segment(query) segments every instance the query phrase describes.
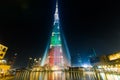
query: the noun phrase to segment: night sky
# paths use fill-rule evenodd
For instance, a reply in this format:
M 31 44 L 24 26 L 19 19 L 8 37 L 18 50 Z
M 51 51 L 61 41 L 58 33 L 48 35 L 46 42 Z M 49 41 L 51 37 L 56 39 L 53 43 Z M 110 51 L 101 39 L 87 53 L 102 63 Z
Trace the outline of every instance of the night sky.
M 88 56 L 92 54 L 92 53 L 91 49 L 94 48 L 97 54 L 97 55 L 108 54 L 109 54 L 120 51 L 120 6 L 118 1 L 106 0 L 99 0 L 101 1 L 95 0 L 59 0 L 59 10 L 60 24 L 64 33 L 71 55 L 79 53 L 80 55 L 81 53 L 82 58 L 86 58 L 83 60 L 86 61 L 87 57 Z M 45 52 L 46 47 L 51 34 L 49 33 L 51 32 L 54 18 L 55 2 L 55 0 L 3 0 L 5 1 L 0 1 L 0 43 L 9 47 L 8 51 L 7 52 L 6 57 L 11 55 L 17 53 L 16 66 L 26 66 L 29 57 L 42 57 L 44 52 Z

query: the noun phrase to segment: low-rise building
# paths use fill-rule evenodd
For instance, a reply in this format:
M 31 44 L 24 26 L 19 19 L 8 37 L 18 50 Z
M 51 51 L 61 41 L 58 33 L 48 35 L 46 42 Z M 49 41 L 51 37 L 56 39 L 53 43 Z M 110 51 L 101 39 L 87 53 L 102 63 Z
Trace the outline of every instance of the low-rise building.
M 103 72 L 104 69 L 104 71 L 111 72 L 115 72 L 120 73 L 120 52 L 117 52 L 112 54 L 99 56 L 93 57 L 91 57 L 90 60 L 91 65 L 95 67 L 95 68 L 100 70 L 101 68 Z

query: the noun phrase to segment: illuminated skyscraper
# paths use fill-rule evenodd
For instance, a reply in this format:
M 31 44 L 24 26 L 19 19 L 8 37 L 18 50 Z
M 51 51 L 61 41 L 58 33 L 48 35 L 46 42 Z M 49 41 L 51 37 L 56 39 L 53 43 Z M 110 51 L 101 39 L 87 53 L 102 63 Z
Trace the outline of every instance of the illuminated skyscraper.
M 59 21 L 58 8 L 58 4 L 56 1 L 56 8 L 54 16 L 54 20 L 52 34 L 51 35 L 50 42 L 48 46 L 48 49 L 46 51 L 41 64 L 42 66 L 45 65 L 49 66 L 51 68 L 56 67 L 59 68 L 57 67 L 61 68 L 65 68 L 67 66 L 71 66 L 71 61 L 69 52 L 63 35 L 61 32 L 62 32 L 60 26 Z M 64 48 L 66 49 L 63 49 Z

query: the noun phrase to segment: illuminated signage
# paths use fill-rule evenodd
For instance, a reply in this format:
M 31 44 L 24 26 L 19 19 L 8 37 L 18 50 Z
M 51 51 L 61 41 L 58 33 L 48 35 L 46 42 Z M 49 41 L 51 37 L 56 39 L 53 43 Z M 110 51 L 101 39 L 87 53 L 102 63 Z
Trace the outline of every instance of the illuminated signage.
M 0 44 L 0 59 L 3 59 L 8 48 L 9 47 L 3 46 L 5 45 Z
M 113 60 L 120 59 L 120 52 L 118 53 L 116 53 L 108 56 L 109 60 Z

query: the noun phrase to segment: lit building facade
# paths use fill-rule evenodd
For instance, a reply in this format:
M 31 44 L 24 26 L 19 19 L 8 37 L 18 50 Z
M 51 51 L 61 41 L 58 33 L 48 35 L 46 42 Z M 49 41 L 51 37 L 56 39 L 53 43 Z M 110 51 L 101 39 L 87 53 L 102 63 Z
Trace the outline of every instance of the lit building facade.
M 8 71 L 10 69 L 10 65 L 7 65 L 7 61 L 3 59 L 5 58 L 4 57 L 8 48 L 9 47 L 3 46 L 5 45 L 0 44 L 0 74 L 5 75 Z
M 109 55 L 108 54 L 108 58 L 111 62 L 112 61 L 120 59 L 120 52 L 116 53 L 113 54 Z
M 5 45 L 0 44 L 0 59 L 3 59 L 5 55 L 8 48 L 9 47 L 3 46 Z

